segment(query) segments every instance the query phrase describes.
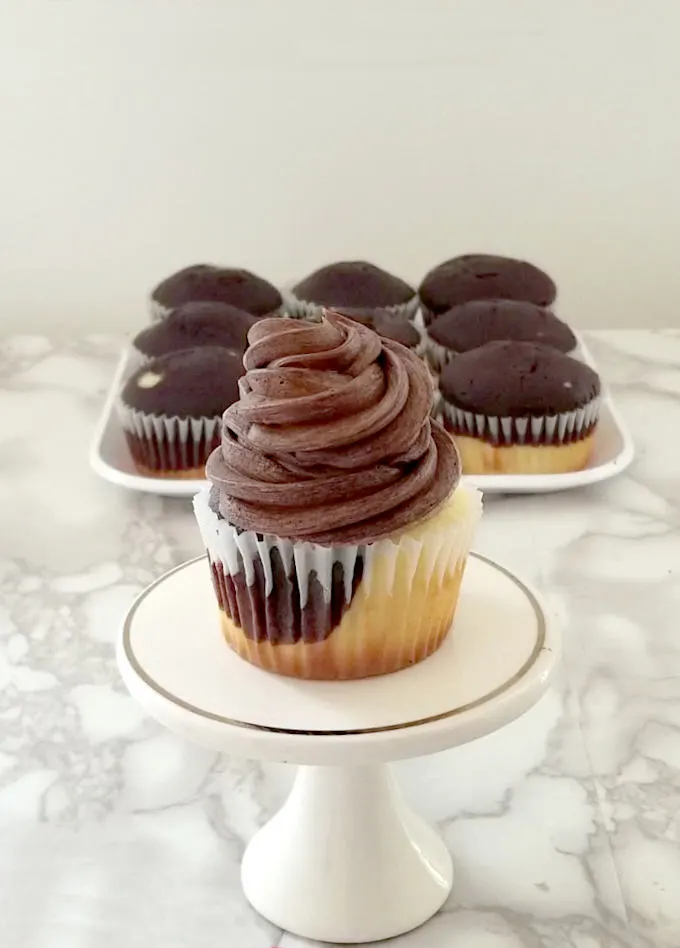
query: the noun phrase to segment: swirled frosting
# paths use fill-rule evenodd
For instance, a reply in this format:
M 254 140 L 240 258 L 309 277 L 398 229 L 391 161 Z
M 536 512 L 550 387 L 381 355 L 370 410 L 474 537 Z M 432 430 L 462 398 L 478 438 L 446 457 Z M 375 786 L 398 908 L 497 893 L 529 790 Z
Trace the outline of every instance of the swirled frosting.
M 432 387 L 428 371 L 415 354 L 399 344 L 344 316 L 328 311 L 319 323 L 265 317 L 250 329 L 244 361 L 245 374 L 239 382 L 240 399 L 224 412 L 222 445 L 208 458 L 207 476 L 216 489 L 220 515 L 241 529 L 324 544 L 375 542 L 427 516 L 450 495 L 460 476 L 459 456 L 451 439 L 439 424 L 431 419 Z

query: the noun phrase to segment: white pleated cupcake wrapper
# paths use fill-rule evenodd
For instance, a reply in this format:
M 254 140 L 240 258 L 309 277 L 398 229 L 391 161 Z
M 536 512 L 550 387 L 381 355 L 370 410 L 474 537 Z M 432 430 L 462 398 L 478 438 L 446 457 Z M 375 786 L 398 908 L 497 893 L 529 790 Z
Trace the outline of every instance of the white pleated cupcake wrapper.
M 454 352 L 442 346 L 433 340 L 426 331 L 425 334 L 425 356 L 426 360 L 436 373 L 441 373 L 446 365 L 454 358 Z
M 152 297 L 148 297 L 148 310 L 152 322 L 160 321 L 166 317 L 172 310 L 172 308 L 168 308 L 157 302 Z M 279 317 L 288 315 L 284 301 L 275 311 L 265 315 L 273 317 Z M 284 294 L 281 293 L 283 299 Z
M 170 453 L 174 453 L 177 469 L 189 469 L 202 466 L 206 459 L 203 455 L 205 448 L 220 430 L 222 420 L 221 416 L 193 418 L 186 418 L 148 413 L 133 409 L 119 401 L 116 406 L 121 425 L 125 431 L 136 436 L 141 441 L 154 442 L 167 448 Z
M 281 291 L 284 299 L 284 307 L 287 313 L 291 318 L 304 319 L 315 322 L 320 321 L 324 308 L 333 310 L 333 307 L 323 307 L 318 304 L 298 299 L 292 291 L 285 289 Z M 412 320 L 418 308 L 418 299 L 416 295 L 409 302 L 404 304 L 384 307 L 375 307 L 375 309 L 382 309 L 390 311 L 395 317 L 400 316 Z M 370 310 L 371 307 L 364 307 Z M 341 312 L 342 307 L 338 307 Z
M 298 542 L 248 531 L 239 533 L 236 528 L 217 516 L 209 504 L 210 487 L 203 489 L 193 498 L 194 510 L 201 535 L 211 563 L 221 563 L 225 575 L 235 576 L 244 570 L 247 585 L 252 586 L 255 581 L 254 562 L 259 559 L 265 579 L 265 594 L 269 595 L 273 588 L 270 552 L 277 549 L 287 575 L 296 574 L 302 609 L 307 604 L 309 590 L 309 580 L 312 572 L 323 589 L 326 603 L 331 600 L 333 564 L 340 563 L 343 567 L 345 602 L 349 603 L 352 597 L 352 587 L 357 557 L 363 557 L 362 586 L 370 593 L 374 564 L 380 562 L 391 594 L 400 555 L 406 554 L 410 581 L 423 562 L 427 566 L 429 582 L 435 575 L 440 583 L 446 574 L 452 573 L 469 552 L 475 527 L 481 515 L 482 507 L 481 493 L 474 488 L 458 486 L 457 490 L 463 490 L 470 495 L 469 512 L 466 518 L 453 526 L 425 532 L 425 542 L 408 537 L 381 540 L 371 544 L 326 546 L 307 542 Z
M 598 396 L 585 406 L 575 410 L 550 416 L 534 417 L 494 417 L 463 410 L 441 399 L 441 409 L 453 430 L 462 435 L 483 438 L 500 445 L 562 444 L 578 438 L 588 431 L 598 420 L 602 399 Z

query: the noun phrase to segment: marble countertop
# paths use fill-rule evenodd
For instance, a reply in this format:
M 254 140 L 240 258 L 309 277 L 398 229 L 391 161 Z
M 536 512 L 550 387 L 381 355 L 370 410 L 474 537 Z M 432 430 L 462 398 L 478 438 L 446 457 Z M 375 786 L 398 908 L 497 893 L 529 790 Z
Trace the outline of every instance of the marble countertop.
M 250 909 L 239 889 L 239 863 L 246 841 L 282 801 L 293 777 L 288 768 L 225 758 L 183 743 L 149 720 L 127 695 L 117 673 L 112 646 L 122 614 L 142 587 L 169 567 L 201 551 L 188 502 L 128 493 L 98 479 L 87 467 L 88 442 L 118 356 L 120 340 L 100 336 L 62 340 L 14 335 L 0 344 L 0 941 L 1 948 L 215 948 L 300 948 L 305 943 L 268 925 Z M 625 475 L 609 483 L 561 495 L 489 499 L 476 547 L 535 582 L 565 622 L 565 658 L 559 683 L 528 715 L 493 736 L 445 754 L 397 765 L 403 786 L 414 805 L 439 826 L 454 854 L 457 875 L 452 896 L 440 915 L 421 930 L 393 941 L 395 948 L 678 948 L 680 937 L 680 333 L 612 332 L 589 335 L 589 343 L 637 442 L 638 460 Z

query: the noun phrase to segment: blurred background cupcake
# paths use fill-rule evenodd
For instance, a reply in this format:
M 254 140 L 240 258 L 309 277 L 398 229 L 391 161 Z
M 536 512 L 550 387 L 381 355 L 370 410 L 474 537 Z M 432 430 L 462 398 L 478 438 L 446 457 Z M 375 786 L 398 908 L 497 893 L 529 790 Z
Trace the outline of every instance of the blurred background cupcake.
M 344 308 L 336 311 L 372 329 L 380 335 L 398 342 L 419 354 L 424 353 L 424 345 L 421 333 L 411 320 L 403 314 L 389 308 L 372 309 L 350 308 Z
M 545 273 L 531 263 L 503 256 L 484 254 L 468 254 L 453 258 L 435 267 L 426 274 L 418 289 L 424 324 L 428 325 L 438 315 L 457 305 L 478 299 L 504 299 L 530 302 L 543 307 L 550 307 L 554 302 L 557 290 L 554 281 Z
M 388 309 L 396 315 L 411 318 L 416 312 L 418 303 L 416 291 L 405 281 L 370 263 L 363 261 L 348 261 L 335 263 L 322 267 L 300 281 L 290 290 L 285 292 L 287 309 L 290 315 L 297 318 L 320 319 L 323 309 L 372 311 Z
M 271 283 L 245 269 L 221 267 L 207 264 L 197 264 L 185 268 L 171 275 L 159 283 L 151 293 L 150 300 L 151 315 L 155 319 L 163 318 L 173 309 L 190 302 L 219 302 L 228 304 L 256 316 L 269 316 L 278 314 L 282 303 L 281 294 Z
M 432 388 L 427 369 L 414 353 L 352 320 L 331 312 L 318 323 L 266 319 L 251 329 L 240 399 L 225 412 L 222 443 L 209 459 L 206 472 L 211 485 L 194 497 L 194 510 L 209 559 L 224 638 L 244 659 L 268 670 L 298 678 L 347 679 L 392 672 L 426 658 L 441 645 L 450 629 L 473 531 L 482 511 L 479 491 L 460 485 L 459 458 L 452 439 L 430 416 Z
M 493 299 L 472 301 L 460 304 L 435 317 L 429 324 L 425 332 L 426 347 L 428 360 L 435 371 L 440 372 L 453 356 L 480 347 L 488 342 L 506 340 L 536 343 L 553 347 L 564 353 L 573 355 L 577 347 L 577 339 L 569 326 L 544 307 L 523 301 Z
M 131 456 L 139 472 L 154 477 L 203 478 L 206 459 L 219 443 L 222 412 L 238 398 L 238 381 L 243 372 L 242 355 L 215 345 L 168 353 L 151 360 L 137 370 L 124 385 L 117 405 L 118 413 Z
M 446 365 L 440 377 L 440 391 L 444 425 L 453 436 L 460 453 L 465 474 L 554 474 L 579 470 L 588 465 L 599 415 L 601 386 L 597 373 L 588 366 L 552 348 L 530 342 L 492 342 L 457 356 Z
M 132 365 L 136 367 L 146 361 L 178 351 L 197 347 L 214 346 L 222 347 L 242 356 L 247 346 L 247 332 L 259 318 L 228 304 L 208 301 L 186 303 L 169 312 L 165 318 L 146 327 L 135 336 L 131 344 L 132 356 Z

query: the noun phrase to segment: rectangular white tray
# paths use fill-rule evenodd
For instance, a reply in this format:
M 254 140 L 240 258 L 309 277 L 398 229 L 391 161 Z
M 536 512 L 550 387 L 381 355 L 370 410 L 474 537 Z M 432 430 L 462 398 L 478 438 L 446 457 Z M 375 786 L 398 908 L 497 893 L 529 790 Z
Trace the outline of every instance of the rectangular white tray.
M 554 475 L 490 475 L 470 476 L 466 479 L 487 493 L 549 493 L 583 486 L 606 480 L 620 474 L 634 459 L 634 446 L 626 427 L 620 418 L 605 387 L 601 416 L 596 432 L 594 451 L 588 466 L 580 471 Z M 130 372 L 127 353 L 122 354 L 90 446 L 90 463 L 96 473 L 112 483 L 129 489 L 166 496 L 191 497 L 204 485 L 203 479 L 189 480 L 150 477 L 137 473 L 115 411 L 115 401 L 122 384 Z M 595 369 L 595 362 L 581 338 L 579 342 L 581 358 Z

